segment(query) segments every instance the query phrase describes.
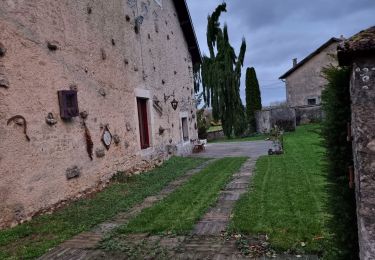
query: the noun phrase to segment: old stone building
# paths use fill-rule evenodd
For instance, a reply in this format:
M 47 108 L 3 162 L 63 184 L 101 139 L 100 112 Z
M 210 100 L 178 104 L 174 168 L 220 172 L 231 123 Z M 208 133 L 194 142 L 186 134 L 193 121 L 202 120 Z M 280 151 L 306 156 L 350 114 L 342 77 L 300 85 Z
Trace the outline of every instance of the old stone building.
M 190 152 L 190 140 L 197 138 L 194 92 L 193 65 L 202 61 L 187 6 L 184 0 L 84 0 L 80 1 L 66 0 L 57 1 L 43 0 L 4 0 L 0 6 L 0 228 L 18 223 L 63 202 L 103 187 L 116 171 L 138 172 L 160 162 L 173 153 L 182 154 Z
M 319 121 L 323 117 L 320 105 L 322 92 L 327 82 L 321 73 L 323 68 L 332 65 L 337 67 L 337 60 L 336 56 L 337 52 L 337 46 L 344 38 L 331 38 L 316 50 L 299 62 L 297 64 L 297 59 L 293 59 L 293 67 L 281 76 L 280 79 L 284 81 L 286 86 L 286 98 L 288 107 L 295 108 L 296 120 L 297 124 L 309 123 L 313 121 Z
M 338 48 L 338 56 L 340 65 L 350 66 L 352 71 L 350 87 L 352 119 L 351 125 L 353 141 L 354 174 L 357 209 L 357 215 L 360 255 L 360 259 L 375 259 L 375 118 L 374 114 L 375 108 L 375 26 L 357 34 L 341 44 Z
M 293 59 L 293 67 L 281 76 L 280 79 L 285 81 L 287 103 L 289 107 L 298 107 L 319 105 L 321 102 L 321 94 L 324 87 L 327 82 L 321 74 L 322 68 L 330 65 L 337 66 L 337 60 L 335 59 L 337 46 L 341 39 L 336 38 L 332 38 L 325 43 L 301 61 L 297 63 L 297 59 Z

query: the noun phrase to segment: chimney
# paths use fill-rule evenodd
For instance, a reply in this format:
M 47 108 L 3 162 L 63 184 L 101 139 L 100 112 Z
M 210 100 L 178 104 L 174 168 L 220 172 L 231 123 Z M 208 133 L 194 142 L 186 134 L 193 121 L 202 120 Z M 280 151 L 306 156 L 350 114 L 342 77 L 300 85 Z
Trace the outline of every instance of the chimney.
M 294 58 L 293 61 L 293 66 L 294 68 L 297 64 L 297 58 Z

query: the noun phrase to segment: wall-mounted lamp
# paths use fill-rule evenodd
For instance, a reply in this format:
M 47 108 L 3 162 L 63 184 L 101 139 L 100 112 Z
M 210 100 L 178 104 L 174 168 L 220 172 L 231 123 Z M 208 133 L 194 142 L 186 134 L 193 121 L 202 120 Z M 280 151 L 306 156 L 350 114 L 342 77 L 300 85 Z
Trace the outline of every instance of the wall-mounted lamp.
M 174 98 L 171 102 L 172 107 L 175 111 L 176 110 L 178 105 L 178 101 Z
M 173 91 L 174 92 L 170 95 L 166 95 L 164 92 L 164 102 L 166 103 L 171 97 L 175 98 L 175 92 Z

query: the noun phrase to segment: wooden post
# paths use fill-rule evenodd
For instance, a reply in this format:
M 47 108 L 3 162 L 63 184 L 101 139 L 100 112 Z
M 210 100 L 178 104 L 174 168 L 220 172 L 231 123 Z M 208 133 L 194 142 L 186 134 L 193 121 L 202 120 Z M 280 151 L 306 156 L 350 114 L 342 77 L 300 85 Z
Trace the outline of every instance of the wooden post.
M 354 188 L 354 170 L 353 166 L 350 166 L 348 167 L 349 171 L 349 188 L 352 189 Z
M 348 142 L 352 142 L 353 137 L 352 139 L 351 123 L 349 121 L 347 124 L 347 140 Z

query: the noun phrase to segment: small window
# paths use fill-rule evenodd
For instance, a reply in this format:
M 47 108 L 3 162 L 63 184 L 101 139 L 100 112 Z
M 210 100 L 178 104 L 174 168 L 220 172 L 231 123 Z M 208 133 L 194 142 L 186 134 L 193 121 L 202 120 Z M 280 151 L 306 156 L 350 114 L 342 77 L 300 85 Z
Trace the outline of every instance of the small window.
M 308 101 L 308 105 L 316 105 L 317 103 L 316 98 L 311 98 L 306 101 Z
M 182 125 L 183 141 L 187 142 L 188 140 L 189 142 L 188 126 L 188 121 L 186 117 L 182 118 Z
M 77 95 L 77 91 L 71 90 L 61 90 L 63 91 L 58 91 L 58 95 L 60 111 L 60 115 L 62 119 L 69 119 L 73 117 L 75 117 L 79 115 L 78 102 Z
M 148 99 L 144 98 L 137 98 L 138 119 L 139 123 L 139 129 L 140 139 L 141 149 L 146 149 L 150 147 L 149 129 L 147 105 Z

